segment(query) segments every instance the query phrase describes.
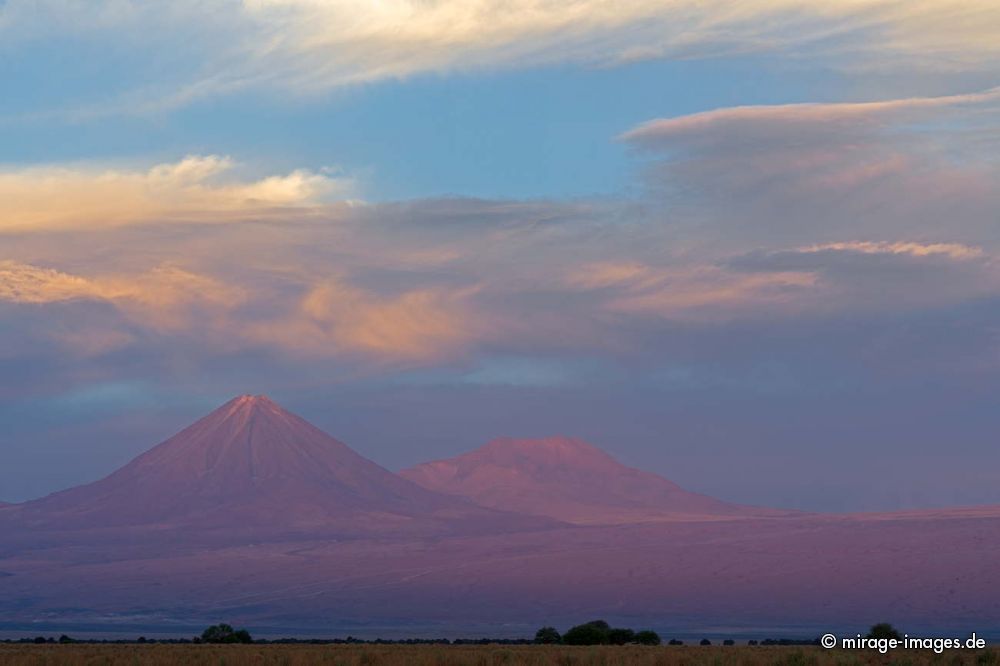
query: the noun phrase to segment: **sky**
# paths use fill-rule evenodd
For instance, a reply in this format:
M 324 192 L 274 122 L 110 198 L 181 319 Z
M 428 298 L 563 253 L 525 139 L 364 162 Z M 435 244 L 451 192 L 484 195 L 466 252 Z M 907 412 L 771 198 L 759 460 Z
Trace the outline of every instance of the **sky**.
M 266 394 L 391 470 L 468 451 L 498 436 L 577 435 L 628 463 L 663 475 L 686 487 L 732 501 L 822 511 L 889 510 L 1000 502 L 1000 6 L 993 0 L 744 0 L 242 0 L 0 0 L 0 501 L 22 501 L 101 477 L 237 394 Z

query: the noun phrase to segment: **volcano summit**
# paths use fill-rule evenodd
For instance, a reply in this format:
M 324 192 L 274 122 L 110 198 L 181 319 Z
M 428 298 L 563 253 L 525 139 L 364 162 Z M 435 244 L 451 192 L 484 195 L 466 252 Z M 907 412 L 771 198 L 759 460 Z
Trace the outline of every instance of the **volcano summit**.
M 421 534 L 538 528 L 552 522 L 480 507 L 467 500 L 427 490 L 375 464 L 266 397 L 245 395 L 234 399 L 102 480 L 19 505 L 14 513 L 23 528 L 31 530 L 61 530 L 139 528 L 185 535 L 186 539 L 199 532 L 227 533 L 253 540 L 279 535 L 300 534 L 337 536 Z

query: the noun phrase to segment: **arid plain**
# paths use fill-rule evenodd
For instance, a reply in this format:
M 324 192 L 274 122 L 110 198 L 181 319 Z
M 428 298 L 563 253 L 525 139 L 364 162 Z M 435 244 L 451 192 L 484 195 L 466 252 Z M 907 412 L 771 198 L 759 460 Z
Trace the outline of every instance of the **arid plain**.
M 959 651 L 940 655 L 925 651 L 887 656 L 872 652 L 848 652 L 811 647 L 710 647 L 692 646 L 670 647 L 603 646 L 598 647 L 542 646 L 171 646 L 162 645 L 142 646 L 0 646 L 0 665 L 29 663 L 45 666 L 99 664 L 114 666 L 139 663 L 154 666 L 240 666 L 247 664 L 294 666 L 325 664 L 344 666 L 477 666 L 512 664 L 531 666 L 680 666 L 699 664 L 723 666 L 833 666 L 902 663 L 918 666 L 945 664 L 952 666 L 987 666 L 1000 663 L 1000 652 L 996 648 L 974 651 Z

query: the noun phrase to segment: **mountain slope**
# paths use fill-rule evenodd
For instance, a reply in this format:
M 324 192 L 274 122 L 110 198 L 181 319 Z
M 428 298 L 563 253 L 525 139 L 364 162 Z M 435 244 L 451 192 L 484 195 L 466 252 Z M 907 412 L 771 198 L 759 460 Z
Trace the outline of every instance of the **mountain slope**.
M 66 529 L 134 527 L 197 530 L 229 530 L 260 537 L 275 533 L 358 534 L 433 532 L 445 528 L 464 529 L 476 525 L 499 530 L 540 525 L 539 520 L 487 510 L 459 498 L 437 494 L 389 472 L 263 396 L 243 396 L 233 400 L 102 480 L 22 504 L 16 514 L 24 527 Z
M 564 437 L 552 437 L 543 439 L 497 439 L 474 451 L 450 459 L 425 463 L 403 471 L 400 475 L 434 491 L 466 497 L 483 506 L 550 517 L 577 524 L 609 524 L 656 521 L 776 515 L 784 512 L 734 505 L 703 495 L 687 491 L 665 478 L 625 466 L 601 450 L 583 441 Z

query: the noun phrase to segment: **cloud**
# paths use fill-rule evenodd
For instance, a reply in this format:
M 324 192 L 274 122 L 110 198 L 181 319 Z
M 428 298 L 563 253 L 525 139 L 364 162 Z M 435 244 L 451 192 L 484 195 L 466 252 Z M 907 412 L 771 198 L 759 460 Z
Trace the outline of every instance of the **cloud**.
M 674 322 L 699 322 L 706 325 L 743 320 L 768 319 L 776 323 L 820 317 L 850 317 L 875 311 L 896 312 L 926 310 L 989 297 L 1000 291 L 1000 271 L 984 248 L 959 243 L 903 241 L 838 241 L 791 248 L 761 249 L 697 263 L 679 258 L 673 262 L 656 265 L 633 261 L 591 263 L 572 268 L 561 280 L 567 289 L 590 293 L 600 309 L 620 315 L 651 317 Z
M 759 250 L 730 258 L 724 264 L 733 271 L 769 275 L 777 271 L 807 271 L 815 276 L 815 289 L 803 306 L 803 311 L 853 317 L 878 311 L 887 312 L 927 311 L 995 296 L 1000 289 L 1000 273 L 991 256 L 981 248 L 957 243 L 842 241 L 787 249 Z
M 967 107 L 1000 106 L 1000 87 L 981 92 L 934 97 L 918 97 L 871 102 L 812 103 L 729 107 L 673 118 L 650 121 L 624 133 L 621 138 L 638 146 L 651 149 L 674 147 L 675 142 L 690 146 L 703 146 L 707 144 L 747 145 L 738 134 L 751 126 L 755 131 L 750 140 L 765 138 L 776 141 L 783 145 L 811 138 L 822 141 L 832 134 L 860 130 L 903 120 L 914 120 L 945 111 L 962 109 Z
M 654 285 L 662 281 L 663 277 L 650 267 L 638 262 L 601 262 L 580 267 L 565 278 L 568 285 L 585 289 L 599 289 L 620 286 L 632 287 Z
M 127 345 L 167 345 L 198 354 L 266 352 L 297 359 L 314 359 L 382 369 L 458 363 L 484 354 L 535 357 L 553 353 L 642 356 L 656 349 L 649 336 L 676 323 L 707 328 L 740 321 L 768 321 L 774 326 L 812 317 L 853 316 L 861 312 L 925 310 L 990 295 L 999 285 L 988 247 L 949 240 L 824 240 L 789 246 L 760 235 L 754 251 L 720 242 L 689 242 L 668 225 L 621 223 L 625 209 L 467 200 L 374 204 L 334 211 L 335 225 L 320 211 L 237 225 L 181 223 L 9 235 L 9 255 L 27 259 L 0 262 L 0 300 L 55 313 L 68 303 L 110 305 L 119 317 L 59 329 L 58 341 L 80 354 L 98 354 Z
M 606 289 L 612 292 L 603 307 L 616 312 L 653 316 L 675 320 L 715 320 L 751 316 L 763 306 L 773 312 L 801 298 L 816 283 L 816 276 L 808 271 L 778 270 L 767 273 L 743 274 L 712 265 L 654 267 L 633 262 L 619 264 L 607 263 L 585 266 L 567 276 L 566 281 L 569 286 L 586 290 Z
M 205 321 L 205 315 L 216 317 L 242 304 L 248 297 L 243 290 L 206 276 L 197 274 L 169 265 L 163 265 L 139 275 L 109 275 L 87 278 L 52 269 L 6 260 L 0 262 L 0 300 L 24 304 L 42 305 L 78 300 L 103 301 L 113 304 L 134 323 L 162 331 L 185 330 Z M 96 343 L 88 333 L 78 331 L 66 339 L 77 340 L 95 348 L 103 347 L 104 343 Z
M 93 298 L 100 297 L 100 288 L 84 278 L 54 270 L 9 261 L 0 262 L 0 298 L 13 302 L 37 304 L 56 302 L 81 298 Z
M 814 253 L 830 251 L 855 252 L 868 255 L 904 255 L 914 257 L 930 257 L 941 256 L 956 260 L 965 260 L 979 258 L 984 254 L 982 248 L 955 243 L 927 243 L 895 241 L 891 242 L 851 241 L 813 245 L 796 251 L 803 253 Z
M 451 358 L 463 353 L 469 344 L 485 334 L 486 330 L 469 311 L 469 301 L 476 289 L 412 289 L 393 296 L 384 296 L 354 287 L 341 280 L 328 279 L 312 287 L 301 300 L 294 313 L 252 325 L 248 333 L 250 340 L 276 345 L 293 354 L 317 357 L 360 356 L 386 363 L 424 363 Z
M 706 57 L 764 51 L 832 52 L 849 54 L 860 65 L 880 56 L 918 61 L 930 66 L 950 68 L 995 63 L 1000 53 L 994 37 L 1000 29 L 1000 11 L 988 0 L 941 0 L 903 5 L 891 0 L 857 0 L 819 5 L 798 0 L 753 0 L 736 5 L 720 0 L 699 3 L 692 0 L 507 0 L 458 0 L 355 2 L 344 0 L 246 0 L 237 22 L 251 35 L 245 67 L 222 74 L 219 85 L 254 82 L 313 90 L 424 73 L 532 66 L 564 62 L 607 65 L 639 59 Z
M 1000 203 L 997 165 L 982 137 L 1000 127 L 1000 92 L 842 104 L 801 104 L 725 109 L 644 123 L 623 136 L 647 158 L 649 188 L 640 201 L 498 201 L 453 198 L 384 204 L 330 205 L 347 184 L 325 173 L 301 172 L 271 177 L 242 177 L 225 157 L 196 157 L 139 170 L 58 166 L 7 172 L 9 191 L 23 198 L 0 199 L 7 261 L 0 275 L 0 299 L 16 304 L 15 313 L 70 312 L 66 305 L 98 302 L 124 323 L 60 328 L 58 340 L 85 355 L 131 345 L 171 348 L 181 355 L 274 354 L 291 360 L 388 371 L 403 366 L 451 366 L 485 357 L 536 358 L 554 354 L 640 359 L 668 353 L 661 342 L 682 328 L 708 333 L 740 325 L 764 327 L 768 336 L 823 320 L 927 313 L 993 297 L 1000 286 L 994 219 Z M 27 226 L 13 226 L 14 209 L 35 216 Z M 203 223 L 240 220 L 240 225 Z
M 425 74 L 540 66 L 559 63 L 605 66 L 651 58 L 699 58 L 767 52 L 822 59 L 840 67 L 990 72 L 1000 59 L 1000 10 L 992 0 L 934 0 L 904 3 L 893 0 L 856 0 L 822 3 L 799 0 L 753 0 L 737 3 L 720 0 L 265 0 L 156 3 L 9 0 L 0 9 L 0 41 L 10 50 L 65 34 L 98 45 L 111 40 L 143 74 L 118 84 L 119 93 L 96 101 L 79 100 L 69 113 L 79 119 L 114 113 L 153 113 L 173 109 L 201 99 L 252 87 L 306 93 Z
M 46 166 L 0 169 L 0 232 L 79 228 L 99 228 L 145 222 L 176 221 L 218 222 L 236 219 L 267 218 L 285 214 L 288 210 L 315 207 L 331 197 L 349 195 L 351 181 L 305 170 L 243 181 L 229 176 L 236 166 L 229 157 L 209 156 L 187 156 L 178 162 L 158 164 L 146 169 L 120 169 L 89 166 Z
M 292 356 L 319 358 L 360 358 L 379 363 L 424 363 L 461 355 L 471 342 L 488 336 L 485 316 L 472 317 L 470 300 L 477 289 L 416 288 L 389 295 L 359 288 L 342 279 L 327 278 L 295 285 L 304 294 L 289 307 L 287 295 L 273 288 L 255 292 L 221 279 L 167 265 L 136 275 L 116 274 L 87 278 L 53 269 L 4 260 L 0 264 L 0 301 L 29 305 L 49 305 L 78 301 L 93 301 L 111 304 L 124 320 L 117 326 L 102 325 L 59 331 L 55 338 L 73 350 L 98 355 L 136 341 L 129 329 L 189 339 L 199 337 L 202 344 L 222 350 L 268 347 Z
M 728 258 L 723 265 L 740 270 L 764 271 L 781 270 L 789 271 L 800 270 L 812 271 L 827 270 L 836 267 L 860 267 L 865 266 L 894 267 L 898 269 L 923 270 L 946 268 L 961 270 L 979 270 L 991 266 L 991 258 L 982 248 L 959 243 L 900 241 L 839 241 L 792 248 L 760 249 Z
M 831 243 L 847 238 L 862 242 L 880 242 L 887 238 L 916 238 L 925 243 L 967 241 L 971 245 L 988 244 L 988 219 L 1000 204 L 1000 171 L 993 157 L 993 138 L 1000 129 L 1000 91 L 993 89 L 978 93 L 864 103 L 794 104 L 723 109 L 647 122 L 625 133 L 621 138 L 652 159 L 646 164 L 650 193 L 663 204 L 689 214 L 676 224 L 720 249 L 736 252 L 749 246 L 769 246 L 779 237 L 783 246 Z

